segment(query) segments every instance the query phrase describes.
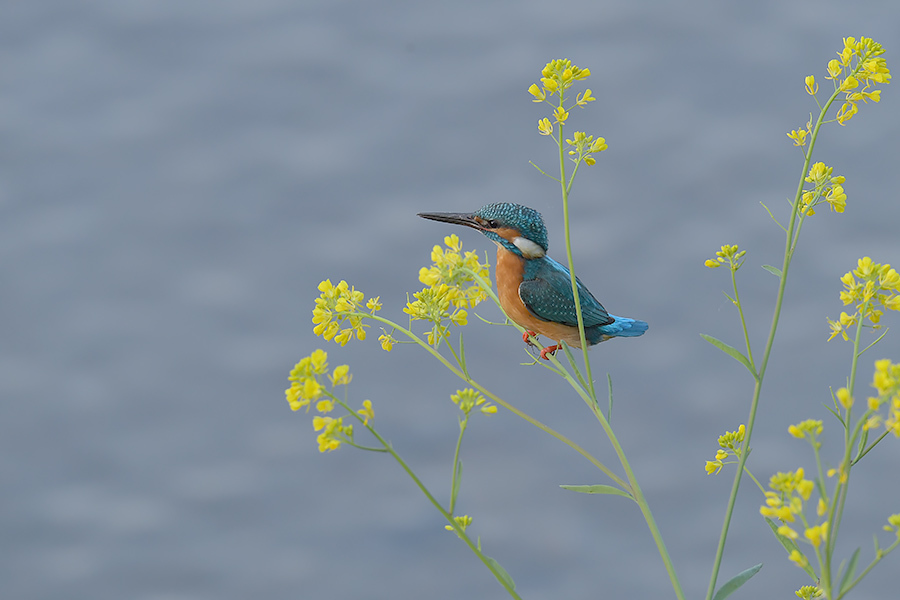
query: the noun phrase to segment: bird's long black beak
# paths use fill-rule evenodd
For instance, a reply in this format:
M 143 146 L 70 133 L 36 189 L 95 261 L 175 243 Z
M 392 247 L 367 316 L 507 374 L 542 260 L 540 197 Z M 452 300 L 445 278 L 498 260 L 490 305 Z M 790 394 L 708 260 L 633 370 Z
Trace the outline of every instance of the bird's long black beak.
M 473 213 L 447 213 L 418 213 L 418 216 L 426 219 L 467 226 L 476 229 L 480 231 L 484 229 L 483 225 L 479 221 Z

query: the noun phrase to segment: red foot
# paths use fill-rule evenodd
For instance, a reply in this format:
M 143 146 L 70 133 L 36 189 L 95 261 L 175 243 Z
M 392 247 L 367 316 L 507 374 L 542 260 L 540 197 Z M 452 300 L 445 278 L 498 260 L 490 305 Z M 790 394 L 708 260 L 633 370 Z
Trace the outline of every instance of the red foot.
M 535 337 L 538 335 L 533 331 L 529 330 L 525 330 L 527 331 L 523 334 L 523 342 L 530 346 L 534 346 L 534 345 L 529 338 L 531 337 Z
M 563 347 L 560 345 L 556 345 L 552 346 L 549 346 L 541 350 L 540 354 L 540 358 L 545 360 L 549 360 L 547 356 L 549 354 L 555 354 L 556 351 L 561 349 Z

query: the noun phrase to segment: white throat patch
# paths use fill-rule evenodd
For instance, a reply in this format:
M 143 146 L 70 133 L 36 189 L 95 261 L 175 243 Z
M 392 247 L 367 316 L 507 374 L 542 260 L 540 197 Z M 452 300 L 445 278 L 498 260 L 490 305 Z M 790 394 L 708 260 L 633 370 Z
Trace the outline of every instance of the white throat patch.
M 515 237 L 512 241 L 515 246 L 520 250 L 525 258 L 530 259 L 542 258 L 545 254 L 544 249 L 536 243 L 524 237 Z

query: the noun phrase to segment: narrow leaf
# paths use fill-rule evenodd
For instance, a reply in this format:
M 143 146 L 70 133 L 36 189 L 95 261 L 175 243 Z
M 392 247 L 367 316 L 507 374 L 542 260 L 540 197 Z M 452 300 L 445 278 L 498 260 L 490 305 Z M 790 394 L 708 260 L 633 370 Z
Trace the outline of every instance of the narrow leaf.
M 632 496 L 627 492 L 618 487 L 599 484 L 594 485 L 560 485 L 561 488 L 579 493 L 598 494 L 618 495 L 632 499 Z
M 456 472 L 452 482 L 452 488 L 451 492 L 452 506 L 455 506 L 461 484 L 462 472 L 462 462 L 461 460 L 457 462 L 456 468 Z
M 762 568 L 763 564 L 760 563 L 740 573 L 721 586 L 715 594 L 713 600 L 723 600 L 739 588 Z
M 857 563 L 860 553 L 860 548 L 857 548 L 853 554 L 847 567 L 847 569 L 842 578 L 839 586 L 840 594 L 843 594 L 847 587 L 852 581 L 854 576 Z
M 794 550 L 799 550 L 798 546 L 793 541 L 786 537 L 781 535 L 777 531 L 778 527 L 771 518 L 765 517 L 766 522 L 772 530 L 776 538 L 782 545 L 789 554 Z M 818 577 L 812 567 L 808 563 L 804 570 L 814 581 L 818 580 Z
M 460 332 L 459 345 L 460 361 L 463 373 L 468 379 L 469 375 L 467 369 L 465 353 L 464 341 L 462 332 Z
M 844 421 L 841 415 L 833 409 L 827 405 L 822 405 L 833 415 L 834 415 L 841 424 L 844 425 Z
M 765 208 L 769 215 L 772 219 L 781 229 L 787 233 L 787 229 L 776 219 L 771 211 L 764 203 L 760 202 L 761 205 Z
M 488 556 L 484 556 L 485 560 L 498 572 L 500 577 L 511 589 L 515 590 L 515 584 L 512 578 L 504 568 L 494 559 Z
M 703 339 L 724 352 L 745 366 L 755 379 L 757 376 L 750 363 L 749 359 L 735 348 L 723 342 L 712 336 L 704 334 L 700 334 Z
M 768 271 L 777 277 L 781 278 L 782 276 L 782 270 L 771 265 L 765 264 L 766 265 L 762 265 L 762 268 Z
M 607 372 L 608 388 L 608 393 L 609 403 L 607 417 L 607 421 L 610 422 L 611 420 L 611 412 L 613 404 L 613 397 L 612 382 L 611 375 Z

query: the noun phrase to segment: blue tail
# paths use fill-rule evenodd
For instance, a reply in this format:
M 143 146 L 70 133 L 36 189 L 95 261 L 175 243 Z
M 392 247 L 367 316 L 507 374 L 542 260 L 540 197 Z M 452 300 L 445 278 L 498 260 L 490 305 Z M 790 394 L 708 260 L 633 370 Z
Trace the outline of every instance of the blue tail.
M 644 321 L 612 315 L 609 316 L 615 319 L 613 323 L 593 328 L 588 334 L 588 339 L 592 345 L 605 341 L 610 338 L 615 337 L 636 337 L 641 335 L 646 332 L 648 328 L 648 324 Z

